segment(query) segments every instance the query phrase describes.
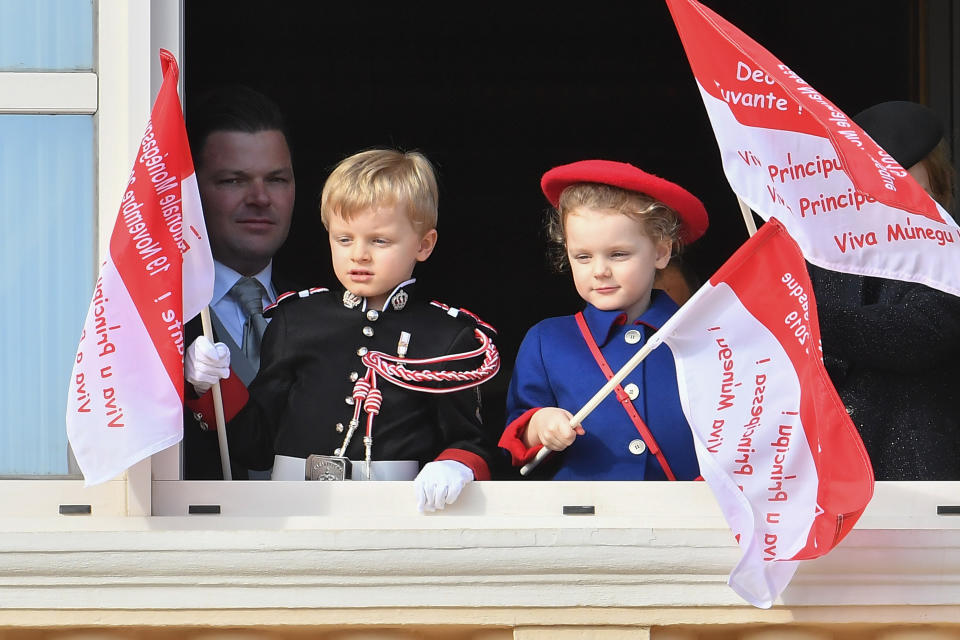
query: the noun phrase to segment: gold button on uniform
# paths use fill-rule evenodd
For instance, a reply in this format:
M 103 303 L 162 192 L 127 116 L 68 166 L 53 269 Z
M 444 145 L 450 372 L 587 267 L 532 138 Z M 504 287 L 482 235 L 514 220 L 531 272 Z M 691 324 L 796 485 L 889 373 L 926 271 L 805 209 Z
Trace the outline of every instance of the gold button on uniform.
M 631 400 L 635 400 L 639 395 L 639 390 L 636 384 L 630 383 L 624 387 L 624 391 Z
M 642 439 L 633 439 L 628 445 L 628 449 L 632 454 L 636 455 L 640 455 L 645 452 L 646 446 Z
M 624 337 L 626 343 L 631 344 L 637 344 L 641 340 L 642 336 L 639 330 L 632 329 L 632 330 L 627 331 Z

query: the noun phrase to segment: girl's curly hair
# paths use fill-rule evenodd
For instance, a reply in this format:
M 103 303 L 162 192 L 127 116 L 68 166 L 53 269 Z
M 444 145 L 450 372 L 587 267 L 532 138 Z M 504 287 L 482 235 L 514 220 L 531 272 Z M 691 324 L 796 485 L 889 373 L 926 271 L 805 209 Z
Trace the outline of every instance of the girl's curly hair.
M 569 214 L 576 209 L 581 208 L 614 210 L 636 220 L 642 224 L 648 236 L 655 241 L 666 238 L 672 241 L 672 254 L 677 256 L 682 248 L 679 233 L 681 226 L 679 217 L 673 209 L 646 194 L 600 183 L 578 183 L 568 186 L 561 194 L 557 207 L 548 213 L 545 226 L 548 246 L 548 261 L 557 272 L 565 272 L 569 267 L 565 238 L 565 223 Z

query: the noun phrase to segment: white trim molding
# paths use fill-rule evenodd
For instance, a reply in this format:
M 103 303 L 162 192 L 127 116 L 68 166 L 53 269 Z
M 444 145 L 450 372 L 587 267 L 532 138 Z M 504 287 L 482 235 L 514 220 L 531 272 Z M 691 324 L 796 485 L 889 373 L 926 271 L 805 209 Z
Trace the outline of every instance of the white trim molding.
M 486 482 L 469 484 L 460 500 L 444 512 L 425 515 L 415 511 L 412 483 L 154 482 L 153 508 L 180 511 L 185 515 L 142 517 L 45 517 L 0 519 L 0 625 L 21 625 L 51 621 L 113 620 L 110 624 L 198 625 L 362 624 L 437 624 L 442 611 L 457 611 L 444 625 L 545 625 L 836 624 L 944 624 L 960 620 L 960 517 L 937 515 L 937 508 L 960 496 L 955 483 L 879 483 L 874 500 L 850 536 L 826 557 L 804 563 L 777 605 L 766 611 L 748 606 L 725 583 L 740 553 L 705 483 L 588 483 Z M 563 505 L 594 506 L 594 515 L 563 515 Z M 187 515 L 190 505 L 221 508 L 221 514 Z M 251 515 L 264 496 L 272 498 L 265 515 Z
M 0 72 L 0 114 L 94 114 L 98 107 L 98 78 L 96 73 L 88 72 Z

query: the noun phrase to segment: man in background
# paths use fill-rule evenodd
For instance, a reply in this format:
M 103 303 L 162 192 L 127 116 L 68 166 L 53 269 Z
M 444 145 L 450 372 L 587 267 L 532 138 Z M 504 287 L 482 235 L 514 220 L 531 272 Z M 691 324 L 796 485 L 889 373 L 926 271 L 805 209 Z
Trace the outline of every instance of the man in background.
M 232 371 L 247 385 L 258 372 L 260 339 L 267 324 L 261 310 L 275 301 L 279 293 L 296 288 L 274 271 L 273 257 L 289 235 L 295 197 L 295 182 L 286 128 L 278 105 L 262 94 L 246 86 L 220 87 L 201 95 L 187 116 L 187 127 L 205 219 L 215 265 L 215 285 L 210 307 L 215 341 L 228 345 Z M 223 479 L 214 417 L 199 415 L 184 409 L 183 479 Z M 203 339 L 194 347 L 194 339 L 202 333 L 199 317 L 187 324 L 187 344 L 192 345 L 185 356 L 185 367 L 203 367 L 203 351 L 218 348 Z M 257 473 L 232 465 L 233 479 L 259 479 Z M 186 393 L 206 391 L 187 388 Z

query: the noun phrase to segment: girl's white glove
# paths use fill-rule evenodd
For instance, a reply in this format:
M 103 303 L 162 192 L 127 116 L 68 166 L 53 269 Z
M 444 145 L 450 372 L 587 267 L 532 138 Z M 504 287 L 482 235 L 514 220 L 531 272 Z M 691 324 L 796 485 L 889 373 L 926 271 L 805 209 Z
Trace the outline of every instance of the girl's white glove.
M 439 510 L 444 508 L 446 504 L 452 504 L 459 496 L 463 487 L 474 479 L 473 471 L 465 465 L 459 462 L 451 460 L 440 460 L 427 463 L 417 476 L 414 482 L 414 486 L 418 502 L 417 507 L 420 512 Z
M 215 382 L 230 376 L 230 354 L 228 346 L 223 343 L 213 343 L 204 336 L 200 336 L 187 348 L 184 359 L 185 379 L 192 384 L 198 396 L 204 395 Z

